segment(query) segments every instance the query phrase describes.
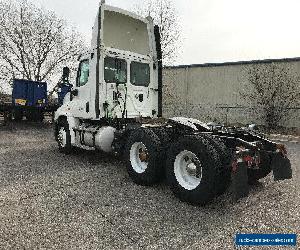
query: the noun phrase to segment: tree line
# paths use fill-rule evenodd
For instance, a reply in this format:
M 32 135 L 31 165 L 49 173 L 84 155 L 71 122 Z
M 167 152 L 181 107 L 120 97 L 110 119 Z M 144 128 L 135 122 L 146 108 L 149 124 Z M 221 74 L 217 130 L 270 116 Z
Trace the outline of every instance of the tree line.
M 86 49 L 81 35 L 63 19 L 59 17 L 53 12 L 39 7 L 26 0 L 14 0 L 10 1 L 0 0 L 0 90 L 8 87 L 12 83 L 12 79 L 18 78 L 30 80 L 55 82 L 63 66 L 68 66 L 75 69 L 76 67 L 78 55 Z M 144 16 L 150 14 L 154 19 L 155 23 L 159 25 L 162 38 L 162 46 L 165 63 L 172 63 L 176 57 L 176 49 L 179 46 L 177 42 L 180 32 L 178 32 L 178 17 L 172 1 L 168 0 L 163 0 L 159 2 L 150 0 L 142 5 L 136 7 L 135 11 Z
M 78 54 L 83 50 L 83 40 L 80 34 L 73 28 L 68 25 L 66 21 L 56 15 L 55 13 L 36 6 L 26 0 L 18 1 L 5 1 L 1 0 L 0 6 L 0 81 L 3 88 L 8 86 L 12 79 L 17 78 L 39 81 L 52 81 L 61 69 L 63 65 L 73 66 L 76 61 Z

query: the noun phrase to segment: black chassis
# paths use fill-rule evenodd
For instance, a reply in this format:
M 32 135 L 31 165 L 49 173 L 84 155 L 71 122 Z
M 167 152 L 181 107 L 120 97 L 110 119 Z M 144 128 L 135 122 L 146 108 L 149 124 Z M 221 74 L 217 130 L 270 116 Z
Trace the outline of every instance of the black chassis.
M 113 143 L 113 147 L 115 154 L 122 155 L 128 137 L 131 132 L 142 127 L 145 127 L 152 130 L 157 134 L 161 141 L 163 146 L 162 150 L 166 153 L 171 144 L 175 142 L 180 138 L 184 136 L 202 134 L 221 139 L 228 149 L 230 149 L 232 153 L 232 159 L 235 159 L 239 150 L 244 152 L 247 156 L 254 157 L 258 157 L 261 153 L 269 155 L 271 159 L 276 158 L 280 167 L 285 165 L 288 170 L 288 178 L 291 178 L 291 165 L 286 156 L 286 151 L 284 145 L 276 143 L 267 139 L 265 135 L 257 131 L 246 128 L 233 127 L 229 127 L 221 125 L 213 126 L 209 126 L 199 123 L 195 120 L 191 119 L 192 120 L 187 119 L 188 123 L 183 123 L 172 119 L 159 121 L 155 120 L 135 121 L 136 122 L 121 123 L 115 134 L 115 139 Z M 259 164 L 252 163 L 252 164 L 247 163 L 247 167 L 256 169 L 260 167 Z M 282 178 L 277 179 L 287 179 L 286 177 Z
M 264 134 L 258 132 L 247 128 L 231 127 L 220 125 L 209 126 L 197 120 L 188 118 L 170 119 L 167 120 L 162 118 L 154 119 L 146 119 L 142 118 L 132 119 L 121 119 L 101 119 L 100 121 L 88 122 L 92 125 L 103 126 L 112 126 L 116 128 L 115 137 L 112 146 L 115 155 L 123 155 L 127 140 L 132 132 L 138 129 L 147 128 L 154 131 L 161 141 L 162 146 L 161 150 L 163 154 L 166 154 L 171 144 L 178 141 L 181 137 L 189 135 L 197 135 L 201 134 L 221 139 L 225 145 L 232 153 L 232 168 L 238 156 L 242 153 L 244 159 L 250 158 L 250 161 L 245 162 L 246 168 L 256 170 L 263 167 L 259 162 L 260 155 L 266 155 L 270 157 L 271 171 L 273 169 L 274 179 L 279 180 L 292 178 L 292 174 L 291 165 L 287 157 L 285 146 L 274 142 L 267 139 Z
M 209 127 L 194 123 L 192 127 L 187 124 L 183 124 L 177 121 L 170 119 L 165 122 L 151 122 L 147 121 L 131 122 L 119 126 L 115 135 L 116 137 L 113 144 L 116 153 L 121 153 L 128 136 L 133 130 L 143 127 L 151 129 L 158 135 L 163 143 L 165 148 L 169 148 L 170 144 L 176 141 L 181 137 L 188 135 L 202 134 L 218 138 L 220 138 L 228 148 L 235 151 L 237 147 L 246 149 L 250 152 L 254 152 L 258 150 L 274 153 L 277 152 L 278 144 L 269 140 L 261 133 L 244 128 L 220 126 L 213 126 Z
M 263 134 L 256 131 L 244 128 L 232 127 L 228 127 L 220 125 L 214 126 L 209 126 L 209 129 L 199 124 L 193 123 L 195 127 L 190 127 L 169 119 L 167 127 L 172 127 L 172 134 L 175 135 L 180 136 L 196 134 L 204 134 L 209 135 L 213 137 L 220 138 L 228 148 L 234 150 L 238 147 L 247 149 L 251 151 L 261 150 L 269 152 L 276 152 L 277 148 L 277 144 L 267 139 Z

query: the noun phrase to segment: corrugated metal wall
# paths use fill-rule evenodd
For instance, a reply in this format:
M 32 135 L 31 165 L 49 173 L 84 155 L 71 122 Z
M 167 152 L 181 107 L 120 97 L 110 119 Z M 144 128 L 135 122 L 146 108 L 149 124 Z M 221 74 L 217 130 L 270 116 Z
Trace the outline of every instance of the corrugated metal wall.
M 293 74 L 300 75 L 300 58 L 293 59 L 271 60 L 262 61 L 244 62 L 217 64 L 195 65 L 172 67 L 165 68 L 163 72 L 163 83 L 164 87 L 163 106 L 163 113 L 165 117 L 178 116 L 184 116 L 196 118 L 206 122 L 215 120 L 215 121 L 231 123 L 231 124 L 240 123 L 245 124 L 255 122 L 253 123 L 262 124 L 257 115 L 258 110 L 251 108 L 248 103 L 243 100 L 239 94 L 243 86 L 247 86 L 247 68 L 253 64 L 263 65 L 273 61 L 277 63 L 283 64 L 289 68 Z M 289 127 L 300 127 L 300 109 L 291 110 L 294 116 L 282 125 Z

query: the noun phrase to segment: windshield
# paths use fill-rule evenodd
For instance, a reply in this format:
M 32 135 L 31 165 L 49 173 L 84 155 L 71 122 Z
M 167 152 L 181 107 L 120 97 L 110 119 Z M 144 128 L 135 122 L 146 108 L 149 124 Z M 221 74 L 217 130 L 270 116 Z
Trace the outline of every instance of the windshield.
M 150 68 L 149 64 L 136 62 L 132 62 L 131 65 L 130 70 L 131 80 L 131 84 L 135 85 L 136 86 L 141 86 L 148 87 L 150 82 Z

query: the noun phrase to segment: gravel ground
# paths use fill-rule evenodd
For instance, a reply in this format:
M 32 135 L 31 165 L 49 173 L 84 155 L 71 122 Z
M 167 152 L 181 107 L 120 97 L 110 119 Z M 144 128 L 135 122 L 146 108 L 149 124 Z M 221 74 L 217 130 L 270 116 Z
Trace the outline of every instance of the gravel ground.
M 213 203 L 205 207 L 195 207 L 181 202 L 175 198 L 165 183 L 152 187 L 140 187 L 131 182 L 121 161 L 113 157 L 99 153 L 78 151 L 75 155 L 65 156 L 59 153 L 50 126 L 39 126 L 19 125 L 12 131 L 0 129 L 0 249 L 38 249 L 42 248 L 67 249 L 126 249 L 130 248 L 167 249 L 235 249 L 234 238 L 236 233 L 300 233 L 300 143 L 287 143 L 288 149 L 294 172 L 294 179 L 275 183 L 270 175 L 251 189 L 250 196 L 234 203 L 229 192 L 217 198 Z M 283 249 L 275 246 L 271 249 Z

